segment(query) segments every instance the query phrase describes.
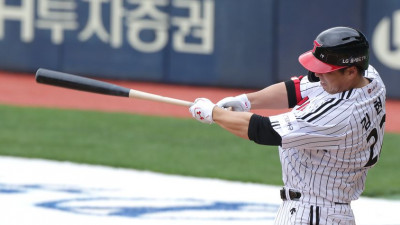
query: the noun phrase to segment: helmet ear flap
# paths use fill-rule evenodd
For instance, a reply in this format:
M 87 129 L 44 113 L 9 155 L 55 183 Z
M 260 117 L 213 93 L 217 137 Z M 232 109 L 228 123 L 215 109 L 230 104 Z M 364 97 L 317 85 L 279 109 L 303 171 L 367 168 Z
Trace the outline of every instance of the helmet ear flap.
M 310 71 L 308 71 L 308 80 L 311 82 L 318 82 L 321 80 L 317 77 L 316 77 L 314 72 Z

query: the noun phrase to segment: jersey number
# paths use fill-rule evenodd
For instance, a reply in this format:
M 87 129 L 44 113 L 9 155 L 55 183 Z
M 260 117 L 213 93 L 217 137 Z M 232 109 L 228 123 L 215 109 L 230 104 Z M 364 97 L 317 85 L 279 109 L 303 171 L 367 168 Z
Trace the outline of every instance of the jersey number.
M 380 154 L 381 149 L 379 149 L 379 153 L 374 157 L 374 150 L 373 152 L 376 143 L 378 139 L 378 133 L 377 128 L 374 128 L 370 133 L 367 138 L 367 143 L 372 137 L 374 138 L 374 142 L 372 144 L 370 148 L 370 156 L 368 161 L 364 167 L 368 167 L 374 165 L 377 161 Z M 380 129 L 382 129 L 382 127 L 386 119 L 386 113 L 382 118 L 381 122 L 380 123 Z

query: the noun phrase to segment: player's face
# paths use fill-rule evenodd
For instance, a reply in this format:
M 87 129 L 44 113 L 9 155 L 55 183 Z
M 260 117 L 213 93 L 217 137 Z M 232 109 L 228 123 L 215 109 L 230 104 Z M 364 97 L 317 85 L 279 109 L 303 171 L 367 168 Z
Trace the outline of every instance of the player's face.
M 324 90 L 330 94 L 334 94 L 345 91 L 348 89 L 348 84 L 344 74 L 342 70 L 338 70 L 327 73 L 321 74 L 316 73 L 315 75 L 320 79 L 320 83 Z

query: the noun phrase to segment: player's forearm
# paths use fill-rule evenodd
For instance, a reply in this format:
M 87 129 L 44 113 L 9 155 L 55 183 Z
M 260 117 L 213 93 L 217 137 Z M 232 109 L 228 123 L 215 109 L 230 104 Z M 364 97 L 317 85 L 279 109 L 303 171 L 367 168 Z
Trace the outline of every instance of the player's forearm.
M 247 98 L 248 98 L 251 104 L 251 108 L 254 109 L 287 109 L 288 107 L 288 99 L 286 87 L 284 82 L 282 82 L 267 87 L 259 91 L 247 94 Z
M 218 107 L 214 107 L 213 112 L 213 119 L 215 123 L 216 123 L 226 130 L 236 135 L 245 139 L 249 139 L 248 136 L 248 128 L 250 119 L 252 115 L 252 113 L 246 112 L 235 112 L 222 109 Z

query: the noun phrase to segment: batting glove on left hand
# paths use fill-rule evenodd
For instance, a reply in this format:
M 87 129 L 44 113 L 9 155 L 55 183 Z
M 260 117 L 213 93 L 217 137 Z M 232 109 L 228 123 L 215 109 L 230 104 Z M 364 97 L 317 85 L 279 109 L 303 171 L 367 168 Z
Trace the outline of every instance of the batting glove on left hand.
M 213 107 L 217 106 L 208 99 L 204 98 L 197 98 L 194 103 L 189 109 L 189 110 L 194 118 L 199 121 L 203 123 L 211 124 L 214 122 L 212 118 Z
M 224 108 L 232 108 L 233 111 L 246 112 L 250 111 L 251 105 L 250 101 L 248 99 L 246 94 L 242 94 L 234 97 L 227 97 L 223 99 L 216 103 L 219 107 Z

